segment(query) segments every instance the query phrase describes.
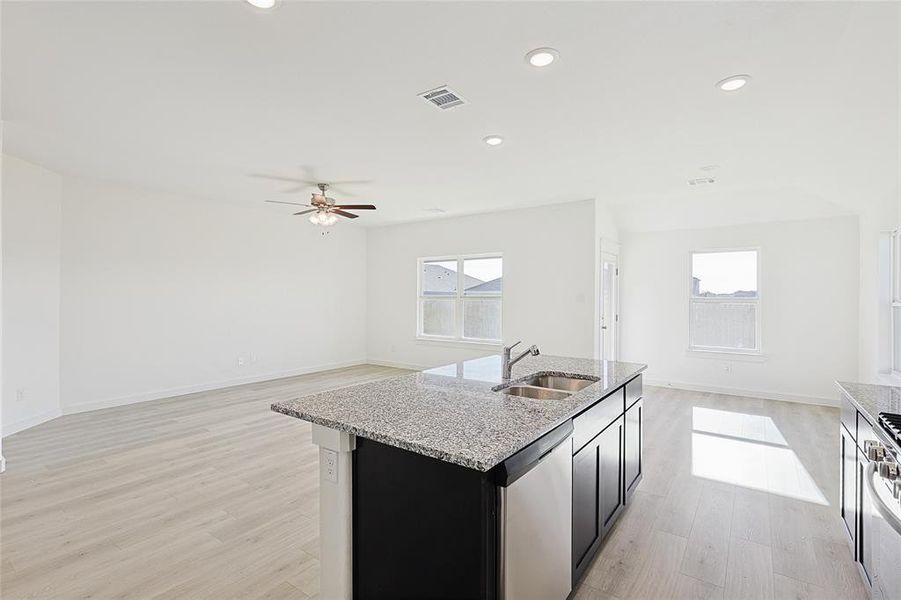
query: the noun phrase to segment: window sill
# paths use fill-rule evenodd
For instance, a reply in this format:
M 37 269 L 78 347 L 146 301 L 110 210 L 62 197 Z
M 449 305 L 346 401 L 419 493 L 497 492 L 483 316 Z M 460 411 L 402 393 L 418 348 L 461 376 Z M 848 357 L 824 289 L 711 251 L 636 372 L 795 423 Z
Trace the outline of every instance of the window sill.
M 705 350 L 690 348 L 686 350 L 686 356 L 694 358 L 743 361 L 748 362 L 767 362 L 767 357 L 759 352 L 735 352 L 725 351 Z
M 423 342 L 431 345 L 453 347 L 473 347 L 482 348 L 488 350 L 499 350 L 503 348 L 503 343 L 500 341 L 495 342 L 489 341 L 482 341 L 423 336 L 415 336 L 416 343 Z

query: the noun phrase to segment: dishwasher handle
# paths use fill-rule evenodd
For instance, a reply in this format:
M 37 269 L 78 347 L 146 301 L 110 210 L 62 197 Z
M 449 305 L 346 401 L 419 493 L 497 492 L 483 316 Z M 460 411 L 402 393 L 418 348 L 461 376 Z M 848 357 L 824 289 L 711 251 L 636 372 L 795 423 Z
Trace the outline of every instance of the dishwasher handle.
M 493 482 L 500 487 L 507 487 L 524 475 L 535 466 L 548 454 L 561 443 L 568 439 L 574 430 L 571 418 L 493 468 L 490 474 Z

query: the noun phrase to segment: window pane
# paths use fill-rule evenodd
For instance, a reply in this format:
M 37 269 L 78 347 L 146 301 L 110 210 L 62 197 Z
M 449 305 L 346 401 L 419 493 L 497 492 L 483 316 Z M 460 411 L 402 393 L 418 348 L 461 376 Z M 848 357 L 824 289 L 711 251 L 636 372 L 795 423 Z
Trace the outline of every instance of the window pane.
M 757 297 L 757 251 L 736 251 L 728 252 L 692 253 L 692 295 L 698 297 Z
M 901 372 L 901 307 L 892 307 L 893 331 L 893 346 L 894 350 L 893 361 L 893 369 L 896 371 Z
M 421 300 L 422 308 L 422 333 L 425 335 L 448 336 L 454 336 L 454 300 L 435 299 Z
M 421 294 L 430 296 L 434 295 L 445 296 L 455 296 L 457 288 L 457 261 L 433 261 L 422 263 L 421 284 Z
M 502 292 L 502 258 L 497 258 L 464 259 L 464 293 L 498 295 Z
M 756 330 L 757 308 L 756 303 L 709 302 L 691 301 L 691 345 L 697 347 L 720 348 L 742 350 L 757 350 Z
M 501 339 L 501 299 L 472 299 L 464 300 L 464 337 L 468 338 L 497 340 Z

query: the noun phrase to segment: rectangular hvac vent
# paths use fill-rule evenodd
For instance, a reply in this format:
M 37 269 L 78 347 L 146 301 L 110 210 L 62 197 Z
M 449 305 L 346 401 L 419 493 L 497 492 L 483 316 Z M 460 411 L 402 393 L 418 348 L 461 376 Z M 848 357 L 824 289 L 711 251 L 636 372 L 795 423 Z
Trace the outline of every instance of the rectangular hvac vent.
M 440 109 L 445 110 L 464 104 L 466 102 L 461 97 L 446 86 L 442 86 L 419 94 L 419 96 L 423 98 Z
M 715 179 L 707 177 L 703 177 L 701 178 L 697 178 L 688 180 L 688 184 L 691 186 L 700 186 L 713 184 L 717 181 Z

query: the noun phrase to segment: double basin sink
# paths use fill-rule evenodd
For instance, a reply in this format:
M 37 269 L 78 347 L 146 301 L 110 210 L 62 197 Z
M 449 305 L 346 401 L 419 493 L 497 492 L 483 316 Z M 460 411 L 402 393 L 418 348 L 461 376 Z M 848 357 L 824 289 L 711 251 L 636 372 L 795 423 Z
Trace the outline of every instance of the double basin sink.
M 493 388 L 496 392 L 539 400 L 561 400 L 595 383 L 598 380 L 555 375 L 534 375 L 522 381 L 509 385 Z

